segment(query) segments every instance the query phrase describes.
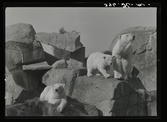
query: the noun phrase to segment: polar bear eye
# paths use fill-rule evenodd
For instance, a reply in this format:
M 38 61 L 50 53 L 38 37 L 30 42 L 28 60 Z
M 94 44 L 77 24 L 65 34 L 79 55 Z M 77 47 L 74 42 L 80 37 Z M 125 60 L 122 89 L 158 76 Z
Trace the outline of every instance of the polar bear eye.
M 55 89 L 56 93 L 58 90 L 59 89 Z

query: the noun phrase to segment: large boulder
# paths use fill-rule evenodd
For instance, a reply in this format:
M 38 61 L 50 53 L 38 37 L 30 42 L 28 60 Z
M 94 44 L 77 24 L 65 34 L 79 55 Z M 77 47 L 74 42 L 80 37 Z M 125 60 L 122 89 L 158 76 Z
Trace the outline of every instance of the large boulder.
M 84 76 L 80 76 L 78 77 L 77 77 L 75 82 L 72 94 L 72 97 L 80 101 L 95 105 L 98 109 L 102 111 L 104 117 L 105 116 L 148 116 L 148 102 L 151 101 L 150 96 L 150 95 L 145 89 L 141 81 L 137 78 L 133 78 L 128 81 L 122 81 L 114 79 L 115 78 L 106 79 L 102 76 L 96 76 L 90 77 Z
M 16 99 L 17 99 L 21 92 L 22 92 L 23 88 L 22 87 L 17 85 L 14 80 L 13 77 L 14 76 L 10 73 L 9 72 L 6 76 L 5 81 L 5 104 L 7 105 L 14 104 Z
M 30 24 L 19 23 L 17 24 L 6 27 L 6 36 L 5 55 L 5 64 L 9 72 L 12 74 L 13 78 L 13 79 L 17 85 L 22 87 L 25 91 L 26 90 L 32 91 L 37 88 L 41 81 L 42 75 L 43 75 L 43 71 L 42 71 L 38 73 L 36 71 L 28 70 L 24 70 L 22 66 L 25 65 L 45 61 L 45 54 L 43 50 L 42 46 L 39 41 L 33 40 L 35 39 L 35 35 L 36 33 L 34 29 Z
M 55 69 L 60 69 L 67 68 L 67 64 L 68 65 L 66 61 L 63 59 L 61 60 L 59 60 L 52 64 L 52 67 Z
M 40 43 L 41 42 L 35 41 L 31 41 L 33 42 L 26 44 L 28 43 L 20 42 L 13 41 L 10 41 L 6 42 L 6 48 L 5 46 L 6 52 L 6 65 L 9 71 L 13 70 L 13 69 L 17 68 L 18 65 L 34 63 L 35 62 L 40 62 L 45 60 L 45 55 L 42 47 Z
M 70 69 L 66 68 L 62 69 L 56 69 L 52 68 L 52 69 L 45 73 L 43 77 L 42 78 L 42 83 L 43 83 L 47 86 L 57 83 L 65 83 L 65 86 L 66 94 L 70 96 L 72 95 L 72 93 L 75 81 L 78 76 L 81 76 L 86 75 L 87 71 L 86 68 Z
M 5 105 L 9 105 L 18 103 L 22 103 L 26 100 L 31 99 L 35 97 L 39 97 L 41 93 L 45 87 L 45 85 L 40 83 L 40 85 L 39 83 L 36 89 L 35 87 L 35 89 L 31 91 L 27 90 L 23 90 L 25 89 L 19 85 L 16 84 L 14 80 L 13 75 L 10 73 L 8 73 L 7 77 L 6 75 L 5 84 Z
M 62 112 L 60 113 L 56 110 L 57 106 L 58 105 L 49 104 L 49 103 L 45 101 L 41 102 L 38 97 L 36 97 L 33 99 L 28 100 L 23 103 L 7 106 L 6 105 L 5 114 L 7 116 L 102 116 L 102 115 L 101 111 L 96 108 L 95 106 L 87 104 L 88 103 L 82 103 L 76 100 L 69 97 L 67 97 L 67 100 L 68 102 L 66 106 Z
M 52 32 L 53 33 L 40 32 L 35 35 L 35 40 L 40 41 L 42 45 L 44 50 L 47 54 L 56 58 L 57 59 L 64 59 L 66 60 L 73 59 L 83 63 L 84 62 L 85 54 L 85 47 L 83 47 L 83 45 L 80 41 L 80 35 L 75 33 L 70 33 L 68 32 L 63 34 Z M 48 63 L 52 65 L 52 62 L 48 61 Z M 54 61 L 54 58 L 53 59 Z
M 78 49 L 82 47 L 83 45 L 80 41 L 80 36 L 79 34 L 71 33 L 67 33 L 63 34 L 52 32 L 53 33 L 40 32 L 35 35 L 35 39 L 45 44 L 48 44 L 54 46 L 58 48 L 72 52 L 73 52 Z
M 6 28 L 6 42 L 9 41 L 14 41 L 18 42 L 31 43 L 33 40 L 34 42 L 36 32 L 35 31 L 32 25 L 24 23 L 16 23 L 18 24 L 11 25 L 7 27 Z
M 109 49 L 111 52 L 113 48 L 118 39 L 118 35 L 124 34 L 127 33 L 133 33 L 131 34 L 135 35 L 135 40 L 132 44 L 133 52 L 133 57 L 132 64 L 133 64 L 135 69 L 132 71 L 135 73 L 135 77 L 136 77 L 140 78 L 145 87 L 148 91 L 152 91 L 156 90 L 157 84 L 156 85 L 157 79 L 157 60 L 156 51 L 157 53 L 156 44 L 157 37 L 156 34 L 156 28 L 152 27 L 132 27 L 124 30 L 118 34 L 114 37 L 109 48 Z

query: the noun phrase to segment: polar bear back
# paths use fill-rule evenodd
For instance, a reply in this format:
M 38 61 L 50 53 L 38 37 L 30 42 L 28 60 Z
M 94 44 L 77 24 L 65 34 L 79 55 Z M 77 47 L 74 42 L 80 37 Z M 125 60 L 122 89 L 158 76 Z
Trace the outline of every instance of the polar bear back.
M 88 57 L 87 62 L 87 67 L 92 67 L 94 69 L 98 68 L 96 67 L 99 66 L 99 64 L 104 64 L 104 59 L 103 58 L 104 54 L 100 52 L 95 52 L 93 53 Z

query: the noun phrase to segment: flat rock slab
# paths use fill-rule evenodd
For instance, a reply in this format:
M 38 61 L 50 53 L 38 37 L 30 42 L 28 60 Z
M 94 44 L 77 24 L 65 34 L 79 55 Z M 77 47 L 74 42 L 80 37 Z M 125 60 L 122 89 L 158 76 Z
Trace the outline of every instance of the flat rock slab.
M 37 96 L 36 98 L 29 100 L 27 100 L 23 103 L 7 106 L 6 105 L 5 114 L 7 116 L 100 116 L 102 115 L 101 111 L 96 108 L 95 106 L 87 104 L 88 103 L 84 103 L 78 102 L 78 101 L 67 96 L 67 100 L 68 102 L 66 106 L 62 112 L 60 113 L 56 110 L 57 106 L 58 105 L 54 105 L 47 103 L 49 102 L 43 101 L 45 102 L 41 102 Z
M 28 65 L 22 65 L 23 70 L 37 70 L 50 69 L 53 67 L 49 65 L 48 65 L 46 61 L 43 62 L 30 64 Z
M 116 116 L 121 114 L 112 114 L 115 112 L 119 110 L 121 110 L 125 112 L 126 110 L 125 108 L 129 109 L 130 113 L 125 114 L 129 116 L 134 115 L 132 111 L 134 109 L 136 113 L 134 114 L 137 116 L 143 115 L 147 115 L 147 109 L 143 107 L 143 108 L 140 109 L 139 104 L 143 104 L 143 106 L 146 106 L 149 99 L 149 95 L 146 91 L 140 79 L 134 78 L 130 79 L 127 81 L 123 81 L 117 80 L 114 78 L 105 79 L 104 76 L 96 76 L 90 77 L 84 76 L 81 76 L 77 77 L 75 82 L 72 94 L 72 97 L 77 99 L 77 100 L 95 105 L 97 108 L 103 112 L 103 116 Z M 135 108 L 130 106 L 136 106 Z M 138 111 L 140 111 L 141 115 Z M 121 115 L 124 116 L 124 114 Z
M 43 43 L 54 46 L 61 49 L 66 50 L 70 52 L 73 52 L 78 49 L 82 47 L 83 45 L 80 41 L 80 36 L 79 34 L 71 33 L 67 33 L 63 34 L 52 32 L 53 33 L 40 32 L 35 35 L 35 39 Z

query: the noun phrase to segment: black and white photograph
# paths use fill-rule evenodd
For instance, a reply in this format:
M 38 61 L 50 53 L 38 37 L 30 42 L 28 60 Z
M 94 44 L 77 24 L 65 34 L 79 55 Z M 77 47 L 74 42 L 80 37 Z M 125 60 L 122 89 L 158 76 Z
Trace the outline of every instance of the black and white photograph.
M 5 65 L 5 90 L 4 94 L 5 108 L 5 118 L 20 117 L 29 117 L 52 118 L 56 117 L 63 118 L 69 117 L 73 118 L 78 117 L 87 118 L 113 118 L 113 116 L 117 118 L 126 118 L 159 117 L 158 99 L 157 66 L 158 60 L 157 56 L 158 26 L 157 17 L 159 13 L 158 8 L 150 3 L 100 3 L 101 6 L 78 6 L 59 6 L 58 2 L 50 6 L 35 6 L 32 1 L 31 5 L 25 6 L 9 3 L 11 5 L 6 4 L 4 11 L 4 17 Z

